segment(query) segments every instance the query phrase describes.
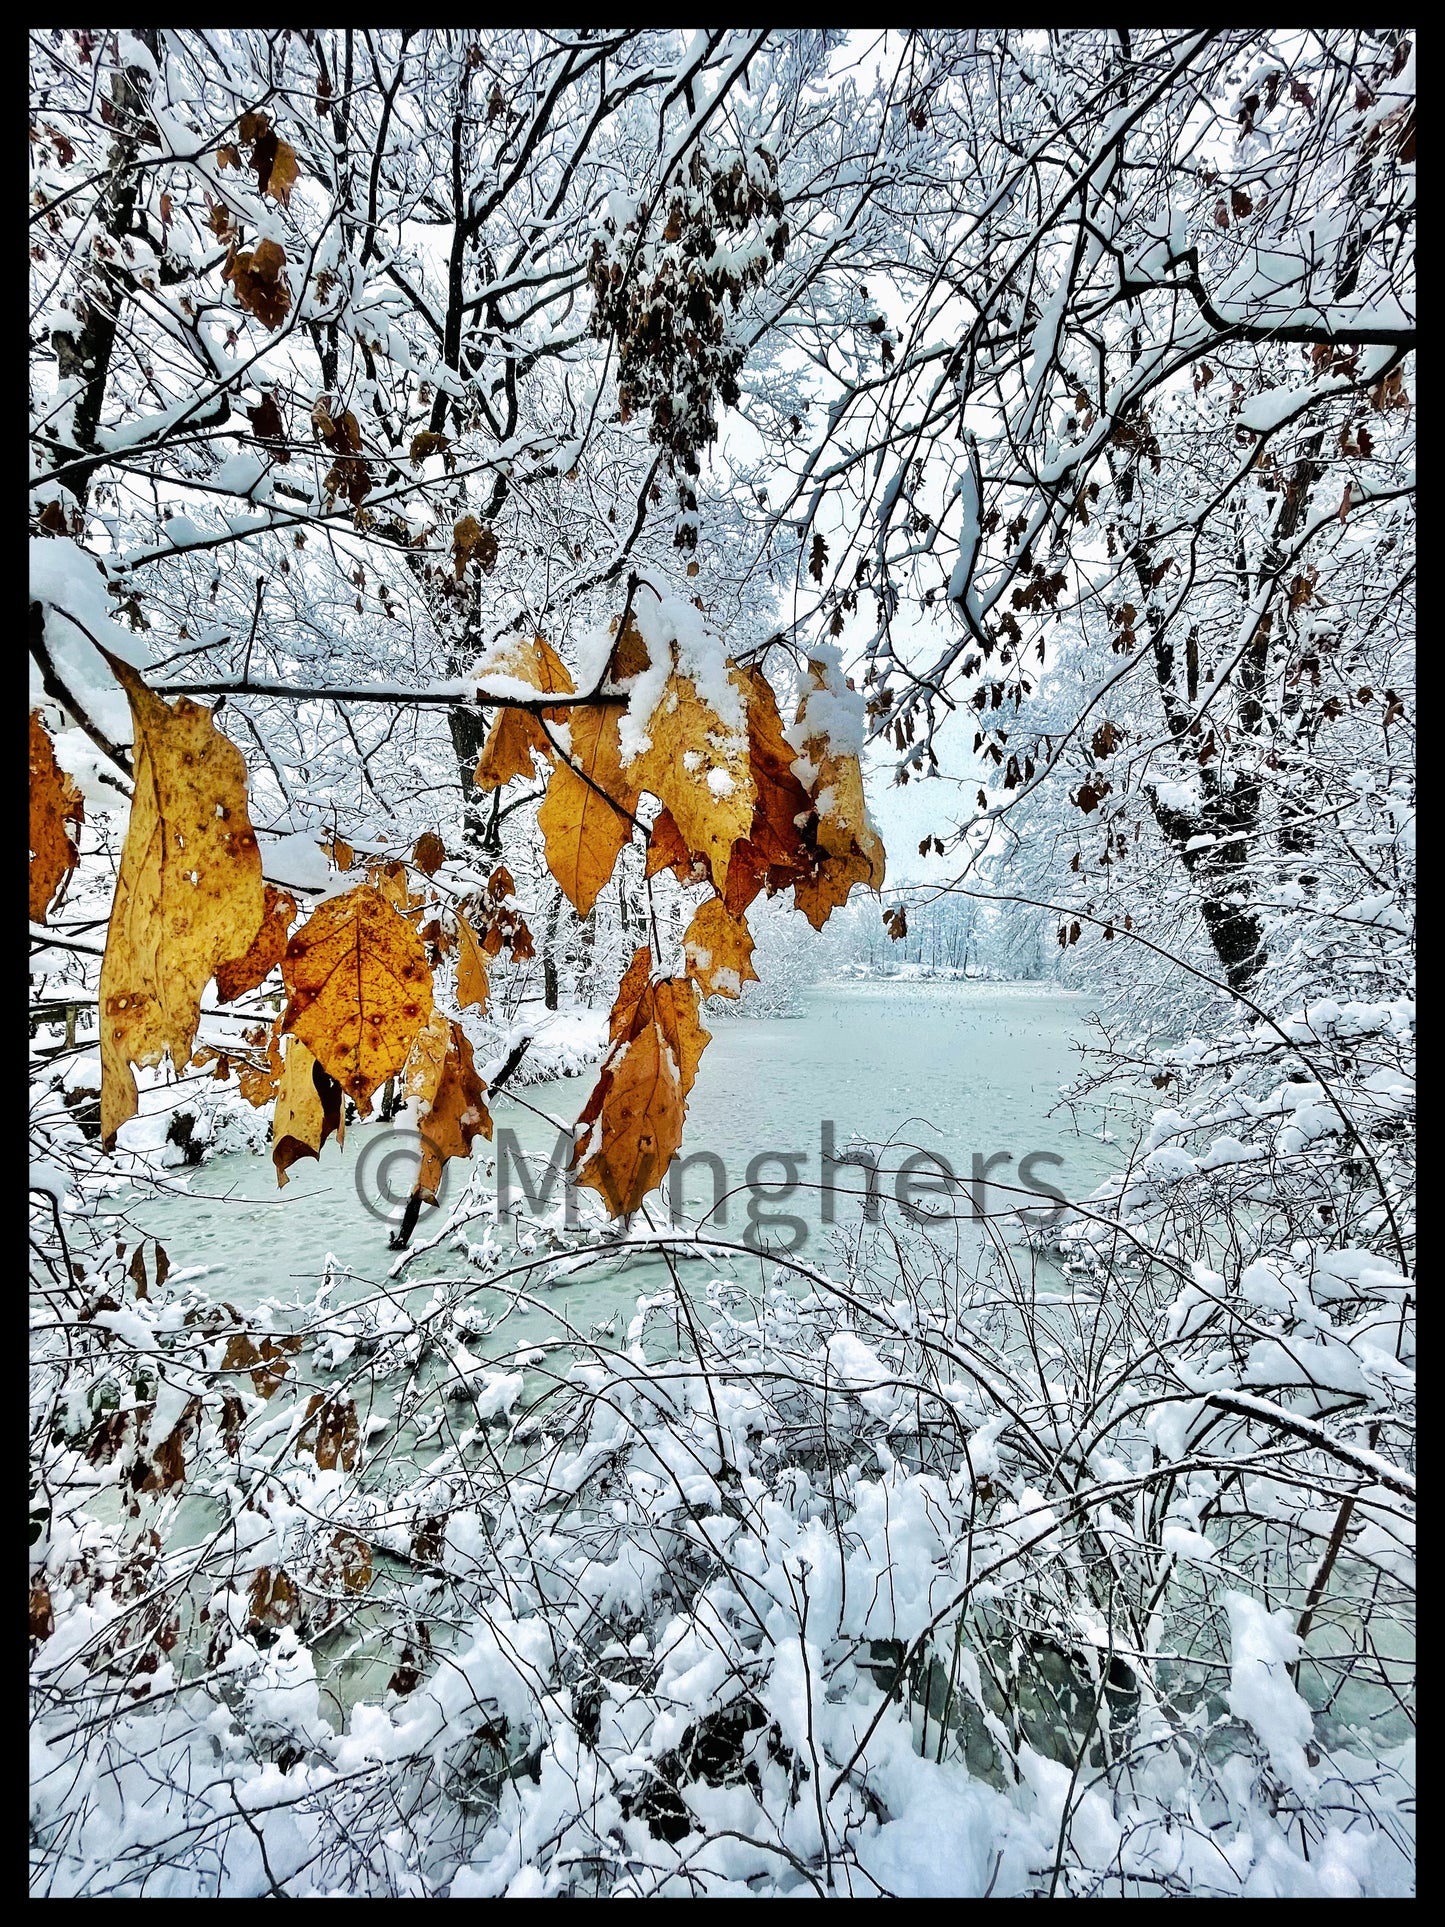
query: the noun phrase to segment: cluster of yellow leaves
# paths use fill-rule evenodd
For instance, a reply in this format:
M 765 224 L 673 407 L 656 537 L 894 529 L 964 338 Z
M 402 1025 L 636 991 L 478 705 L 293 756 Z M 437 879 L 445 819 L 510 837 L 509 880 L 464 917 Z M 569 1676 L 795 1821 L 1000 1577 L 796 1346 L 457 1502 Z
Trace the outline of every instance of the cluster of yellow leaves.
M 29 729 L 30 823 L 29 919 L 43 924 L 58 890 L 78 862 L 77 846 L 72 831 L 78 832 L 84 819 L 83 800 L 72 778 L 59 767 L 50 738 L 37 711 L 31 711 Z
M 650 980 L 650 949 L 642 945 L 624 977 L 610 1018 L 610 1047 L 591 1097 L 581 1116 L 574 1158 L 580 1183 L 601 1193 L 615 1217 L 632 1212 L 661 1181 L 681 1143 L 686 1104 L 702 1052 L 711 1037 L 698 1020 L 698 991 L 691 978 Z
M 661 803 L 649 833 L 646 875 L 670 868 L 683 884 L 710 883 L 714 893 L 697 909 L 684 939 L 686 980 L 648 984 L 643 950 L 627 973 L 613 1010 L 613 1044 L 586 1112 L 574 1164 L 617 1214 L 633 1210 L 662 1176 L 678 1142 L 697 1052 L 696 994 L 736 997 L 755 974 L 745 912 L 756 896 L 792 887 L 796 905 L 818 929 L 858 882 L 879 890 L 886 872 L 883 846 L 867 815 L 858 755 L 833 743 L 826 724 L 831 707 L 845 697 L 836 668 L 821 657 L 809 661 L 809 687 L 798 709 L 791 745 L 771 687 L 759 669 L 722 666 L 744 726 L 720 713 L 676 639 L 650 646 L 630 615 L 615 638 L 601 697 L 542 711 L 551 731 L 529 710 L 504 708 L 493 725 L 476 771 L 477 786 L 491 789 L 534 773 L 537 756 L 554 765 L 538 816 L 548 868 L 580 917 L 589 914 L 633 832 L 644 793 Z M 515 641 L 489 668 L 547 694 L 570 695 L 575 687 L 554 651 L 540 636 L 528 645 Z M 653 669 L 653 646 L 667 650 L 666 672 L 646 718 L 633 717 L 641 747 L 623 759 L 625 701 L 609 697 Z M 485 1000 L 485 971 L 464 923 L 458 972 L 468 1002 Z

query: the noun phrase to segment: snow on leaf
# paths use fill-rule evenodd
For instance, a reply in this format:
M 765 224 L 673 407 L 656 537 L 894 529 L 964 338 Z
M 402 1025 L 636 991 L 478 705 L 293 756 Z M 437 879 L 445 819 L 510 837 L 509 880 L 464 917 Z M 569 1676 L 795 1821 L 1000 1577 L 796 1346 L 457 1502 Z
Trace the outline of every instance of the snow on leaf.
M 753 942 L 745 920 L 731 916 L 723 901 L 714 895 L 703 902 L 694 915 L 683 938 L 687 975 L 697 982 L 704 996 L 716 995 L 734 998 L 740 996 L 743 981 L 760 981 L 752 965 Z

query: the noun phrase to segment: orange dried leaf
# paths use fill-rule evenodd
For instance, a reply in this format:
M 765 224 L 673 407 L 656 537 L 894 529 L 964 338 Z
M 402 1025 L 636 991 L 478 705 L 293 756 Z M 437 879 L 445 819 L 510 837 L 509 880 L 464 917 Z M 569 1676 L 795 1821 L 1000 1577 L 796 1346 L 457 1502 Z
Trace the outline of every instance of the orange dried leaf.
M 579 1183 L 600 1192 L 615 1217 L 631 1213 L 662 1180 L 681 1142 L 686 1099 L 709 1036 L 697 1019 L 697 988 L 688 980 L 647 981 L 649 953 L 645 947 L 638 951 L 620 989 L 611 1022 L 613 1041 L 591 1097 L 579 1120 L 580 1131 L 573 1160 Z
M 423 1195 L 434 1200 L 440 1186 L 443 1164 L 453 1158 L 469 1159 L 476 1135 L 492 1139 L 493 1123 L 484 1100 L 486 1085 L 475 1069 L 471 1045 L 459 1023 L 452 1019 L 447 1026 L 448 1041 L 440 1072 L 429 1101 L 421 1110 L 418 1122 L 425 1146 L 416 1185 Z
M 264 887 L 265 911 L 259 932 L 244 956 L 237 960 L 221 963 L 216 970 L 217 998 L 223 1003 L 232 1001 L 261 984 L 283 957 L 290 925 L 297 915 L 297 904 L 289 893 L 267 883 Z
M 431 975 L 418 933 L 378 890 L 363 884 L 346 895 L 323 903 L 289 942 L 282 968 L 289 999 L 281 1028 L 300 1037 L 366 1116 L 372 1093 L 385 1078 L 400 1069 L 433 1006 Z
M 155 1066 L 167 1052 L 177 1068 L 189 1060 L 198 1026 L 202 991 L 221 963 L 246 954 L 261 928 L 266 905 L 259 850 L 247 813 L 245 762 L 239 749 L 214 727 L 211 711 L 183 697 L 173 708 L 148 688 L 134 668 L 108 658 L 130 701 L 134 730 L 135 790 L 100 974 L 103 1139 L 109 1149 L 121 1124 L 136 1113 L 138 1098 L 132 1065 Z
M 29 730 L 30 820 L 29 915 L 32 921 L 44 924 L 48 909 L 63 881 L 77 865 L 78 852 L 72 829 L 77 833 L 84 819 L 83 800 L 72 778 L 58 766 L 51 739 L 36 710 L 31 712 Z
M 702 695 L 691 677 L 675 667 L 644 727 L 650 745 L 628 765 L 627 775 L 640 789 L 647 790 L 667 806 L 690 853 L 708 859 L 717 889 L 724 890 L 733 845 L 747 837 L 756 798 L 745 719 L 741 730 L 732 727 Z M 749 695 L 749 682 L 735 666 L 728 666 L 728 680 L 736 692 L 744 719 Z
M 477 788 L 490 791 L 498 789 L 517 777 L 532 778 L 534 774 L 533 752 L 549 759 L 553 752 L 541 724 L 529 711 L 504 707 L 495 719 L 475 771 L 474 782 Z

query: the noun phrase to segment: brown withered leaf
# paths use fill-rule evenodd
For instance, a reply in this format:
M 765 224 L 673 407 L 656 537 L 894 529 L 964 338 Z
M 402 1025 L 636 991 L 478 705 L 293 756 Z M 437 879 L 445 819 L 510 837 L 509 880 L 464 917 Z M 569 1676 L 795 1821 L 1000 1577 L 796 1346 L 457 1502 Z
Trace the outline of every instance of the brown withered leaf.
M 302 1341 L 298 1335 L 288 1335 L 276 1340 L 268 1335 L 262 1337 L 259 1348 L 248 1334 L 243 1331 L 230 1334 L 221 1365 L 221 1371 L 244 1370 L 249 1372 L 254 1388 L 260 1397 L 269 1400 L 279 1388 L 289 1370 L 288 1355 L 301 1349 Z
M 447 1026 L 448 1038 L 440 1073 L 428 1101 L 419 1112 L 418 1126 L 425 1143 L 416 1185 L 423 1197 L 434 1200 L 440 1186 L 444 1162 L 454 1158 L 470 1158 L 474 1138 L 479 1134 L 491 1139 L 494 1125 L 484 1100 L 486 1086 L 476 1070 L 471 1046 L 459 1023 L 452 1019 Z
M 280 1039 L 280 1018 L 264 1036 L 264 1049 L 260 1057 L 249 1057 L 238 1074 L 238 1085 L 241 1096 L 255 1108 L 259 1108 L 275 1097 L 283 1071 L 283 1062 Z
M 185 1443 L 201 1414 L 202 1407 L 200 1397 L 192 1397 L 187 1402 L 170 1432 L 150 1449 L 149 1461 L 139 1452 L 130 1474 L 132 1487 L 139 1492 L 164 1492 L 184 1483 L 186 1478 Z
M 258 191 L 281 205 L 289 205 L 290 195 L 299 176 L 299 164 L 296 152 L 290 144 L 279 138 L 272 129 L 258 136 L 251 157 L 251 164 L 257 176 Z
M 615 638 L 609 658 L 606 681 L 614 685 L 625 685 L 649 668 L 650 654 L 631 613 Z
M 303 1425 L 296 1438 L 295 1447 L 298 1456 L 313 1455 L 319 1468 L 327 1471 L 339 1465 L 348 1472 L 355 1468 L 359 1444 L 359 1430 L 354 1399 L 338 1394 L 316 1393 L 309 1399 Z
M 626 768 L 630 780 L 666 804 L 690 853 L 708 858 L 716 888 L 724 892 L 733 845 L 747 837 L 756 798 L 746 731 L 734 732 L 698 690 L 691 677 L 674 667 L 644 728 L 651 745 Z M 745 714 L 750 691 L 748 681 L 734 665 L 729 667 L 728 676 Z
M 31 1580 L 29 1591 L 29 1639 L 43 1641 L 52 1636 L 55 1625 L 50 1592 L 43 1578 Z
M 266 905 L 259 850 L 247 813 L 245 764 L 240 750 L 214 727 L 211 711 L 183 697 L 172 707 L 148 689 L 134 668 L 108 658 L 130 701 L 134 731 L 135 789 L 100 974 L 103 1140 L 111 1149 L 119 1126 L 137 1112 L 137 1089 L 131 1066 L 157 1065 L 167 1051 L 177 1069 L 189 1060 L 199 1020 L 201 993 L 221 963 L 246 954 L 259 931 Z
M 441 838 L 435 832 L 427 831 L 418 839 L 412 854 L 411 862 L 428 877 L 434 876 L 445 860 L 447 853 Z
M 821 859 L 811 835 L 815 817 L 811 798 L 792 768 L 796 754 L 786 742 L 774 692 L 759 668 L 746 670 L 750 690 L 748 707 L 749 755 L 757 796 L 748 838 L 734 847 L 725 894 L 726 908 L 738 918 L 761 889 L 772 895 L 791 884 L 812 879 Z
M 423 894 L 412 892 L 406 863 L 394 859 L 383 863 L 374 859 L 368 866 L 366 882 L 401 913 L 414 920 L 425 900 Z
M 353 848 L 338 835 L 334 835 L 321 846 L 331 864 L 339 871 L 346 872 L 352 867 L 354 856 Z
M 400 1069 L 433 1006 L 431 975 L 417 930 L 374 888 L 364 883 L 343 896 L 323 902 L 289 942 L 282 968 L 289 999 L 281 1028 L 298 1036 L 367 1116 L 373 1091 L 385 1078 Z
M 281 443 L 285 442 L 286 430 L 274 393 L 267 393 L 258 407 L 248 407 L 245 411 L 256 436 L 263 441 Z M 289 449 L 282 447 L 273 450 L 273 459 L 279 464 L 289 464 L 291 458 Z
M 248 1592 L 248 1625 L 252 1630 L 261 1626 L 284 1628 L 294 1621 L 300 1603 L 297 1588 L 285 1569 L 262 1567 L 256 1573 Z
M 60 885 L 76 866 L 79 852 L 71 829 L 77 833 L 84 819 L 83 800 L 72 778 L 58 766 L 51 739 L 36 709 L 31 711 L 29 724 L 30 828 L 29 913 L 31 921 L 43 924 Z
M 297 916 L 297 905 L 290 893 L 267 883 L 264 887 L 265 911 L 259 932 L 243 958 L 218 964 L 216 972 L 218 1002 L 230 1002 L 260 985 L 284 956 L 290 924 Z
M 414 467 L 419 467 L 426 458 L 433 454 L 445 454 L 450 446 L 448 437 L 441 433 L 428 430 L 421 430 L 413 437 L 409 452 L 409 460 Z
M 482 525 L 470 514 L 455 522 L 453 534 L 453 557 L 456 582 L 462 581 L 468 564 L 474 555 L 484 575 L 489 575 L 495 567 L 499 551 L 498 539 L 490 525 Z
M 579 1183 L 599 1192 L 615 1217 L 636 1210 L 646 1195 L 660 1184 L 681 1142 L 687 1095 L 709 1036 L 697 1019 L 697 988 L 689 979 L 648 980 L 650 953 L 645 946 L 638 950 L 621 986 L 611 1021 L 613 1040 L 593 1092 L 579 1120 L 580 1129 L 573 1157 Z
M 284 248 L 277 242 L 268 239 L 259 243 L 255 250 L 237 250 L 233 245 L 222 276 L 231 282 L 239 305 L 245 311 L 255 316 L 268 331 L 275 332 L 283 323 L 291 305 L 291 293 L 283 272 L 287 258 Z
M 489 979 L 485 960 L 475 933 L 465 917 L 458 914 L 458 943 L 457 996 L 458 1008 L 465 1009 L 473 1005 L 485 1014 L 489 998 Z
M 340 1582 L 346 1590 L 355 1593 L 365 1592 L 371 1583 L 373 1564 L 371 1545 L 355 1533 L 342 1529 L 334 1534 L 330 1543 L 332 1558 L 327 1561 L 327 1567 L 339 1566 Z
M 339 1145 L 344 1141 L 344 1108 L 340 1084 L 323 1070 L 305 1044 L 294 1036 L 287 1041 L 284 1069 L 277 1095 L 273 1127 L 272 1157 L 280 1188 L 286 1187 L 290 1166 L 303 1157 L 318 1158 L 326 1140 L 334 1133 Z
M 620 758 L 619 723 L 624 706 L 608 704 L 574 708 L 571 714 L 570 758 L 557 760 L 537 820 L 544 836 L 547 866 L 580 917 L 586 917 L 613 871 L 618 855 L 630 836 L 638 795 L 631 773 L 623 770 Z
M 684 936 L 685 972 L 698 983 L 703 996 L 740 997 L 743 982 L 760 980 L 752 966 L 753 943 L 745 920 L 733 917 L 717 896 L 706 899 L 696 911 Z

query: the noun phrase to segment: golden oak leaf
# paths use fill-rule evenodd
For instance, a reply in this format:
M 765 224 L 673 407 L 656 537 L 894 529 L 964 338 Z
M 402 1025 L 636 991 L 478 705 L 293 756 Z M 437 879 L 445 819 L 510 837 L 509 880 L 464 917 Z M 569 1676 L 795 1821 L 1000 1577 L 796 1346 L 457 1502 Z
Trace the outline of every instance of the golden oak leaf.
M 483 1097 L 487 1087 L 476 1071 L 470 1042 L 455 1019 L 447 1025 L 449 1038 L 440 1073 L 429 1102 L 420 1112 L 418 1123 L 425 1143 L 416 1187 L 424 1196 L 434 1201 L 441 1182 L 443 1164 L 451 1158 L 470 1158 L 474 1138 L 480 1134 L 491 1140 L 494 1126 Z
M 43 924 L 48 910 L 62 882 L 77 865 L 78 850 L 70 829 L 78 831 L 84 819 L 83 800 L 72 778 L 59 767 L 50 737 L 36 711 L 31 711 L 29 724 L 30 824 L 29 911 L 30 920 Z
M 337 835 L 333 835 L 322 847 L 329 860 L 338 871 L 345 872 L 351 868 L 354 858 L 353 848 Z
M 732 917 L 721 900 L 715 896 L 704 901 L 694 915 L 683 938 L 687 975 L 697 981 L 703 996 L 718 995 L 733 998 L 740 996 L 743 982 L 760 980 L 752 966 L 753 943 L 745 920 Z
M 157 1065 L 167 1051 L 177 1069 L 189 1060 L 199 1020 L 201 992 L 220 964 L 246 954 L 260 929 L 266 906 L 260 855 L 247 811 L 245 762 L 239 749 L 214 727 L 211 711 L 183 697 L 173 708 L 150 690 L 131 666 L 108 658 L 129 699 L 133 719 L 135 788 L 100 974 L 103 1140 L 113 1148 L 116 1130 L 137 1110 L 137 1089 L 131 1066 Z
M 593 1093 L 581 1116 L 573 1163 L 579 1183 L 600 1192 L 615 1217 L 635 1211 L 646 1195 L 660 1184 L 681 1142 L 687 1095 L 709 1036 L 697 1020 L 697 988 L 688 980 L 665 979 L 653 985 L 646 976 L 651 953 L 643 946 L 625 976 L 611 1018 L 612 1042 Z
M 291 306 L 290 289 L 282 272 L 287 260 L 284 248 L 277 242 L 268 239 L 260 242 L 255 250 L 237 250 L 233 245 L 222 277 L 231 281 L 239 306 L 258 319 L 272 333 L 281 326 Z
M 434 876 L 445 860 L 447 854 L 442 840 L 435 832 L 427 831 L 418 840 L 413 850 L 411 862 L 428 877 Z
M 326 1073 L 300 1038 L 292 1037 L 287 1040 L 283 1072 L 277 1093 L 272 1136 L 272 1157 L 281 1189 L 287 1186 L 289 1167 L 302 1157 L 318 1158 L 326 1139 L 334 1134 L 339 1144 L 344 1142 L 344 1108 L 340 1084 Z
M 502 709 L 495 719 L 476 767 L 473 780 L 477 788 L 489 791 L 498 789 L 517 777 L 532 778 L 534 774 L 533 752 L 550 759 L 552 749 L 540 722 L 530 712 L 509 707 Z
M 401 1068 L 433 1006 L 431 975 L 417 931 L 378 890 L 364 884 L 345 895 L 323 902 L 289 942 L 282 968 L 289 999 L 281 1028 L 300 1037 L 366 1116 L 372 1093 L 383 1080 Z
M 716 887 L 723 891 L 733 844 L 747 837 L 757 793 L 750 766 L 746 730 L 733 730 L 699 691 L 691 676 L 674 667 L 644 728 L 651 744 L 627 766 L 627 777 L 665 803 L 689 851 L 708 858 Z M 740 670 L 730 665 L 726 673 L 745 714 L 750 688 Z
M 631 773 L 622 771 L 618 728 L 623 705 L 608 704 L 574 708 L 571 715 L 569 758 L 557 760 L 537 819 L 544 836 L 547 866 L 581 917 L 586 917 L 613 871 L 618 855 L 630 836 L 638 795 Z
M 260 985 L 281 960 L 285 952 L 289 928 L 297 913 L 297 904 L 289 893 L 267 883 L 264 887 L 265 909 L 260 930 L 246 954 L 238 960 L 221 963 L 215 970 L 218 1002 L 230 1002 Z
M 476 935 L 466 918 L 458 913 L 458 943 L 457 998 L 459 1009 L 475 1005 L 485 1014 L 489 998 L 489 979 L 485 960 Z

